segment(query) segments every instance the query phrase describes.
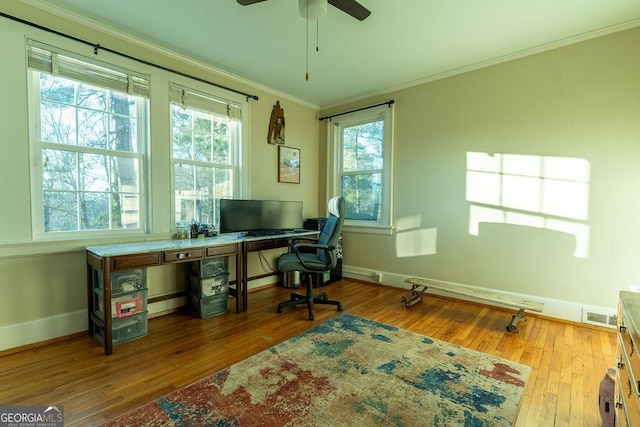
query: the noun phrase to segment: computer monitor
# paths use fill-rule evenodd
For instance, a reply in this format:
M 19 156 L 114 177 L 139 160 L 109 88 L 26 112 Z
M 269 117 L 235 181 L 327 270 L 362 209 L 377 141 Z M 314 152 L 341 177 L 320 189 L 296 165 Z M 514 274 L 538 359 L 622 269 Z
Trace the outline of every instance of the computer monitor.
M 290 230 L 301 229 L 303 226 L 303 220 L 302 211 L 303 205 L 301 201 L 252 200 L 238 199 L 220 199 L 220 221 L 219 228 L 221 233 L 234 232 L 246 232 L 254 230 Z

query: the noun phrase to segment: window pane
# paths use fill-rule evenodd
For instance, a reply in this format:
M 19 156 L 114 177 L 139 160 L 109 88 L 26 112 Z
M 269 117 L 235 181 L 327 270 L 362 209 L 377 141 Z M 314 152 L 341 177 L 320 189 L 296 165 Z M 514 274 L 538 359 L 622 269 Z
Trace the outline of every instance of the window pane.
M 77 181 L 78 175 L 77 153 L 58 150 L 44 149 L 42 162 L 43 166 L 43 190 L 67 190 L 74 191 L 78 189 Z
M 78 121 L 80 125 L 78 132 L 78 144 L 82 146 L 96 148 L 106 148 L 107 142 L 107 133 L 106 124 L 107 116 L 103 113 L 90 110 L 78 109 Z
M 109 111 L 115 113 L 131 116 L 135 116 L 137 115 L 135 98 L 125 94 L 111 91 L 110 96 L 110 106 Z
M 345 128 L 343 132 L 343 151 L 342 155 L 343 159 L 343 170 L 344 172 L 382 169 L 383 165 L 384 121 L 373 122 Z
M 110 115 L 110 125 L 109 130 L 110 140 L 109 149 L 125 152 L 138 152 L 139 150 L 137 139 L 137 135 L 138 131 L 137 126 L 137 120 L 134 118 L 126 117 L 115 115 Z
M 189 128 L 191 127 L 192 114 L 189 111 L 177 105 L 172 105 L 172 122 L 174 128 L 178 128 L 182 127 Z
M 194 166 L 186 164 L 176 164 L 174 168 L 175 190 L 175 197 L 176 221 L 180 223 L 188 223 L 196 218 L 195 203 L 195 183 Z
M 72 193 L 56 191 L 44 191 L 44 228 L 46 232 L 55 231 L 72 231 L 77 230 L 77 204 L 76 193 Z
M 378 221 L 380 217 L 381 184 L 382 176 L 381 172 L 380 173 L 364 174 L 344 175 L 342 178 L 341 189 L 341 193 L 345 199 L 345 219 Z
M 54 101 L 60 103 L 71 104 L 75 104 L 75 83 L 67 79 L 57 78 L 48 74 L 40 74 L 40 96 L 43 101 L 45 100 Z
M 75 108 L 64 105 L 42 101 L 40 108 L 40 140 L 46 142 L 74 145 L 76 144 L 76 125 Z
M 196 218 L 200 223 L 207 224 L 213 224 L 213 189 L 214 185 L 213 168 L 207 167 L 196 167 L 196 190 L 195 197 L 197 217 Z
M 135 195 L 121 195 L 120 205 L 121 207 L 121 228 L 138 228 L 141 226 L 140 221 L 140 214 L 139 210 L 140 202 L 140 196 L 133 194 Z M 112 228 L 117 228 L 115 223 Z
M 98 88 L 83 84 L 79 84 L 77 91 L 77 105 L 86 108 L 101 111 L 106 111 L 108 102 L 108 94 L 107 90 Z
M 174 128 L 173 133 L 173 157 L 176 159 L 192 159 L 192 134 L 191 130 L 187 129 L 178 128 Z
M 200 133 L 196 132 L 194 136 L 194 142 L 195 160 L 207 162 L 211 162 L 212 158 L 212 135 L 209 133 Z
M 219 198 L 233 198 L 233 169 L 219 169 L 219 168 L 215 170 L 215 177 L 213 193 L 214 197 Z
M 109 195 L 105 193 L 81 193 L 81 208 L 82 216 L 80 230 L 106 230 L 110 228 L 109 205 Z
M 109 171 L 108 158 L 102 155 L 84 154 L 80 154 L 80 177 L 81 185 L 78 186 L 82 191 L 105 192 L 109 190 Z
M 226 120 L 224 121 L 215 121 L 214 126 L 213 145 L 214 143 L 213 152 L 213 162 L 220 164 L 231 164 L 231 146 L 229 130 Z
M 114 157 L 112 159 L 112 191 L 120 193 L 134 193 L 139 194 L 140 192 L 139 178 L 140 174 L 139 167 L 139 160 L 134 158 Z

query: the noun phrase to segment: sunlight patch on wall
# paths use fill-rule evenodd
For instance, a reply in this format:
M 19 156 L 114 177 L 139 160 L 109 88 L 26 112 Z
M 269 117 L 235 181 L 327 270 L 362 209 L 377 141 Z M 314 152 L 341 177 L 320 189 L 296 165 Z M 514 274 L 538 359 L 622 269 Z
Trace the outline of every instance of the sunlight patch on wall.
M 589 251 L 589 227 L 585 222 L 588 218 L 590 164 L 585 159 L 544 156 L 467 152 L 466 200 L 472 203 L 470 207 L 469 234 L 479 235 L 479 224 L 483 222 L 500 223 L 547 229 L 574 235 L 576 242 L 574 256 L 587 259 Z
M 412 257 L 437 254 L 437 228 L 429 228 L 427 229 L 422 229 L 402 231 L 397 233 L 396 242 L 396 254 L 398 258 L 407 257 Z
M 395 227 L 398 232 L 401 232 L 409 230 L 413 230 L 421 227 L 421 219 L 420 215 L 410 215 L 412 216 L 407 216 L 396 220 L 396 225 Z

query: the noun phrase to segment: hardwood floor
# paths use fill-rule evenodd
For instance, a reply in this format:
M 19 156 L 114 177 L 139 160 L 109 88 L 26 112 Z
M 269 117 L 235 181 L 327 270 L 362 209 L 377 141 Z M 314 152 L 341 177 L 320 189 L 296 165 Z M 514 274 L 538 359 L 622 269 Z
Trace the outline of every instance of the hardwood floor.
M 199 319 L 180 312 L 150 320 L 148 337 L 114 347 L 114 355 L 104 356 L 103 349 L 93 337 L 82 335 L 39 347 L 0 356 L 0 405 L 64 405 L 66 425 L 97 425 L 298 334 L 318 323 L 338 314 L 334 307 L 316 306 L 314 322 L 307 321 L 305 307 L 288 308 L 281 314 L 275 314 L 276 303 L 287 298 L 290 291 L 276 286 L 249 294 L 249 312 L 241 314 L 229 313 L 207 319 Z M 400 302 L 404 290 L 343 279 L 324 288 L 332 299 L 340 300 L 348 312 L 527 365 L 533 367 L 516 426 L 601 426 L 598 408 L 598 387 L 607 367 L 614 366 L 616 349 L 615 331 L 558 322 L 530 315 L 527 322 L 521 322 L 519 335 L 504 332 L 512 312 L 451 299 L 431 297 L 409 309 Z

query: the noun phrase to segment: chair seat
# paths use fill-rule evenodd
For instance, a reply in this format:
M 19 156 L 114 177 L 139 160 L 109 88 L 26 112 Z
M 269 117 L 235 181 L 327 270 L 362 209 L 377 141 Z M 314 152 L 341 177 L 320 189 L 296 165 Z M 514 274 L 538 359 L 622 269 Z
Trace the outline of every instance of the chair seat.
M 287 253 L 280 256 L 278 260 L 278 270 L 284 273 L 293 271 L 310 272 L 317 272 L 326 270 L 326 263 L 321 260 L 318 255 L 311 253 L 299 253 L 301 259 L 311 268 L 307 269 L 300 261 L 298 257 L 295 253 Z
M 336 245 L 340 237 L 344 220 L 344 197 L 334 197 L 329 201 L 328 208 L 330 215 L 321 232 L 319 237 L 315 243 L 303 242 L 293 242 L 290 248 L 291 252 L 281 255 L 278 260 L 278 270 L 284 274 L 295 271 L 306 273 L 306 295 L 292 293 L 289 300 L 279 304 L 277 308 L 278 313 L 282 312 L 283 307 L 300 305 L 305 304 L 308 308 L 309 320 L 314 320 L 312 309 L 314 304 L 332 305 L 336 306 L 339 312 L 343 310 L 342 304 L 338 301 L 330 300 L 325 293 L 314 295 L 312 289 L 314 285 L 321 286 L 323 279 L 322 273 L 331 271 L 336 265 L 337 261 L 336 252 Z

